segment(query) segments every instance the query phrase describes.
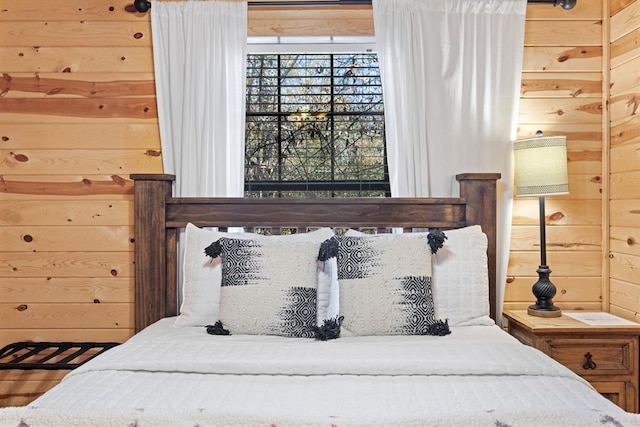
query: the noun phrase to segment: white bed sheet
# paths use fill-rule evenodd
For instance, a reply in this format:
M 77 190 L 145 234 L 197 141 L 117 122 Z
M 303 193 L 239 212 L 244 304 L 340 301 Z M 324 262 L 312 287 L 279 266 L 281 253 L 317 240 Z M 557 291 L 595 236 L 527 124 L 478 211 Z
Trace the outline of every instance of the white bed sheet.
M 326 342 L 269 336 L 212 336 L 205 333 L 204 328 L 176 328 L 170 318 L 159 321 L 131 339 L 72 372 L 59 385 L 27 407 L 0 411 L 0 426 L 70 426 L 74 425 L 119 426 L 295 426 L 431 426 L 497 426 L 640 426 L 640 417 L 627 413 L 602 397 L 584 380 L 535 349 L 523 345 L 496 326 L 452 327 L 452 334 L 445 337 L 394 336 L 390 337 L 348 337 Z

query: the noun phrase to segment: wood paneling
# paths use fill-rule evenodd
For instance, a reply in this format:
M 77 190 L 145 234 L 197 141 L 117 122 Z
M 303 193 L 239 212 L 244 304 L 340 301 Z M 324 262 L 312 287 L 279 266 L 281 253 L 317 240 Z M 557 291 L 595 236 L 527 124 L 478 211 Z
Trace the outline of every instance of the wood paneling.
M 611 17 L 611 32 L 610 36 L 612 41 L 618 40 L 636 28 L 640 27 L 640 3 L 636 2 L 630 2 L 622 9 L 618 10 L 618 13 Z
M 601 74 L 595 73 L 573 73 L 571 80 L 567 79 L 565 73 L 522 73 L 521 96 L 526 97 L 593 97 L 601 99 L 602 95 L 602 78 Z
M 103 73 L 88 73 L 84 71 L 80 73 L 62 73 L 58 74 L 52 73 L 5 73 L 0 81 L 0 93 L 6 98 L 74 98 L 81 97 L 92 98 L 155 97 L 155 84 L 151 73 L 119 73 L 116 80 L 112 74 Z
M 158 150 L 159 132 L 157 123 L 132 123 L 115 125 L 108 123 L 75 124 L 61 123 L 42 124 L 36 123 L 23 124 L 15 123 L 2 123 L 0 130 L 0 149 L 43 149 L 47 150 L 56 149 L 64 150 L 87 149 L 92 148 L 98 150 L 102 148 L 141 150 L 153 149 Z
M 583 46 L 602 46 L 602 24 L 600 20 L 574 20 L 570 21 L 566 20 L 561 21 L 555 20 L 527 20 L 525 28 L 525 46 L 566 46 L 567 44 Z
M 132 201 L 93 200 L 81 201 L 70 199 L 43 202 L 35 198 L 31 200 L 18 201 L 0 204 L 0 226 L 25 226 L 36 225 L 40 226 L 51 225 L 65 226 L 84 225 L 132 225 L 133 214 L 132 209 Z
M 557 292 L 553 302 L 559 304 L 577 302 L 598 302 L 601 298 L 602 282 L 600 276 L 592 277 L 575 277 L 559 276 L 555 271 L 551 273 L 550 280 L 557 286 Z M 505 288 L 505 299 L 509 301 L 529 301 L 530 304 L 535 302 L 535 298 L 532 293 L 532 286 L 539 279 L 533 267 L 528 276 L 508 276 Z
M 0 291 L 3 296 L 2 303 L 131 303 L 133 295 L 133 278 L 129 277 L 63 277 L 0 277 Z
M 525 46 L 523 54 L 523 69 L 525 72 L 538 71 L 577 71 L 582 72 L 601 71 L 602 65 L 602 50 L 601 46 L 563 46 L 559 47 L 549 46 Z M 569 81 L 574 80 L 565 78 L 564 80 Z
M 56 324 L 58 328 L 73 328 L 79 325 L 89 329 L 96 328 L 122 328 L 129 329 L 133 327 L 133 305 L 129 303 L 93 303 L 89 304 L 67 303 L 44 303 L 14 304 L 0 303 L 0 321 L 4 327 L 10 329 L 23 328 L 27 329 L 50 328 L 51 324 Z
M 102 251 L 117 251 L 122 252 L 133 251 L 133 226 L 84 226 L 70 227 L 23 226 L 19 227 L 0 227 L 0 239 L 3 243 L 0 252 L 16 252 L 20 251 L 35 252 L 40 252 L 44 250 L 53 251 L 81 251 L 85 252 Z
M 0 262 L 0 277 L 132 277 L 133 254 L 128 252 L 52 252 L 3 252 Z
M 21 175 L 44 174 L 56 175 L 65 173 L 70 170 L 78 174 L 111 174 L 115 175 L 127 170 L 136 170 L 142 173 L 150 173 L 162 168 L 162 160 L 160 152 L 156 150 L 74 150 L 73 155 L 67 150 L 35 150 L 0 150 L 0 160 L 8 172 L 17 177 Z
M 132 334 L 133 279 L 131 275 L 133 211 L 130 173 L 162 173 L 152 60 L 150 14 L 135 13 L 129 0 L 102 1 L 98 0 L 4 0 L 0 12 L 0 197 L 0 238 L 5 243 L 0 250 L 0 344 L 20 340 L 85 340 L 122 341 Z M 638 231 L 637 168 L 640 121 L 636 113 L 640 35 L 637 20 L 638 0 L 609 0 L 611 43 L 603 47 L 603 2 L 580 0 L 572 12 L 544 5 L 528 5 L 526 27 L 518 137 L 532 136 L 539 128 L 547 135 L 567 135 L 570 178 L 570 195 L 547 199 L 548 243 L 552 277 L 559 289 L 556 299 L 563 308 L 599 309 L 602 303 L 602 263 L 611 263 L 611 310 L 628 318 L 636 318 L 640 283 L 630 275 L 637 272 Z M 253 7 L 249 12 L 249 35 L 373 35 L 371 7 L 311 7 L 302 8 Z M 538 208 L 536 199 L 515 199 L 514 206 L 513 254 L 509 267 L 510 282 L 505 290 L 506 308 L 526 308 L 531 302 L 530 288 L 539 262 Z M 34 376 L 19 379 L 20 388 L 9 388 L 14 381 L 0 379 L 1 393 L 10 390 L 0 403 L 29 401 L 60 379 Z M 611 61 L 611 177 L 603 175 L 603 168 L 609 165 L 602 124 L 608 95 L 602 68 Z M 612 259 L 602 255 L 602 211 L 610 215 Z M 611 208 L 603 210 L 602 190 L 611 184 Z M 22 303 L 28 309 L 16 311 Z
M 26 73 L 30 72 L 57 73 L 93 72 L 98 73 L 147 73 L 153 71 L 152 52 L 148 47 L 96 47 L 88 51 L 84 48 L 43 47 L 25 46 L 13 47 L 0 47 L 0 60 L 3 64 L 3 73 Z M 126 78 L 125 76 L 116 76 L 112 75 L 111 78 L 121 77 Z
M 580 226 L 546 227 L 546 242 L 548 250 L 561 251 L 559 250 L 580 251 L 584 250 L 599 251 L 602 249 L 602 243 L 601 228 L 596 225 L 592 226 Z M 540 231 L 539 226 L 522 226 L 512 227 L 510 248 L 514 251 L 540 251 Z
M 614 226 L 610 228 L 610 248 L 612 252 L 635 255 L 636 256 L 640 256 L 640 227 L 622 227 Z

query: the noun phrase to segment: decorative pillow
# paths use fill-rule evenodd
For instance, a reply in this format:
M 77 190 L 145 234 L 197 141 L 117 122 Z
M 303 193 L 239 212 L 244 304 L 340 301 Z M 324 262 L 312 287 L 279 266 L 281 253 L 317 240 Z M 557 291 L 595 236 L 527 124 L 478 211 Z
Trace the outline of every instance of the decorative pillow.
M 282 240 L 311 240 L 319 243 L 334 235 L 330 228 L 322 228 L 312 232 L 281 236 L 266 236 L 250 233 L 227 233 L 201 228 L 189 223 L 185 228 L 184 245 L 182 294 L 182 301 L 179 314 L 174 324 L 179 327 L 194 326 L 203 326 L 212 324 L 218 319 L 220 295 L 221 269 L 220 259 L 213 260 L 205 255 L 204 249 L 212 242 L 224 237 L 255 239 L 266 238 Z M 328 268 L 325 272 L 320 272 L 318 276 L 319 281 L 318 298 L 318 312 L 319 322 L 328 317 L 327 311 L 330 301 L 330 290 L 332 286 L 330 272 Z
M 488 241 L 479 224 L 459 229 L 445 231 L 448 238 L 444 247 L 435 254 L 433 263 L 434 299 L 437 317 L 448 319 L 450 326 L 491 325 L 495 323 L 489 316 L 490 311 L 489 300 L 487 256 Z
M 222 237 L 205 249 L 208 256 L 222 258 L 222 275 L 219 318 L 223 326 L 233 334 L 268 335 L 313 338 L 316 325 L 318 273 L 317 255 L 321 243 L 306 240 L 286 240 L 269 238 L 255 239 L 241 239 Z
M 489 316 L 490 311 L 489 301 L 487 255 L 487 238 L 478 224 L 458 229 L 446 230 L 447 239 L 446 243 L 434 256 L 432 261 L 433 277 L 432 288 L 436 318 L 447 319 L 450 326 L 491 325 L 495 323 Z M 344 235 L 351 236 L 368 236 L 356 230 L 348 230 Z
M 342 328 L 347 334 L 360 335 L 419 335 L 428 334 L 435 323 L 434 306 L 431 285 L 431 251 L 427 233 L 414 234 L 394 234 L 365 237 L 335 236 L 323 245 L 323 250 L 330 252 L 337 251 L 338 280 L 340 291 L 339 313 L 342 318 Z M 336 249 L 326 249 L 328 245 L 337 245 Z

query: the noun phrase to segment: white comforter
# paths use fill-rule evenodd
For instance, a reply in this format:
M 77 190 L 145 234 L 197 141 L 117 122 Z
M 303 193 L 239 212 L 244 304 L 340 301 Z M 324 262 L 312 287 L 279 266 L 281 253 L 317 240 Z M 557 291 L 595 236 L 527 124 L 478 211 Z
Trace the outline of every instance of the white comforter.
M 448 337 L 354 337 L 325 342 L 265 336 L 209 336 L 200 328 L 173 328 L 169 319 L 164 319 L 130 340 L 72 372 L 58 386 L 26 408 L 0 409 L 1 426 L 231 426 L 426 426 L 530 426 L 640 426 L 640 417 L 626 413 L 599 395 L 582 379 L 536 350 L 522 345 L 495 326 L 455 327 Z

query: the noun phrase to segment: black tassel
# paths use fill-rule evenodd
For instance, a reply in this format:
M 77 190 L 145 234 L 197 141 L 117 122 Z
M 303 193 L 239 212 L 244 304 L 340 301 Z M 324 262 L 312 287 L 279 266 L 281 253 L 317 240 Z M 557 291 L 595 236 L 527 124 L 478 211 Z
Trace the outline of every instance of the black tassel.
M 214 325 L 207 325 L 206 328 L 207 333 L 213 335 L 231 335 L 230 331 L 224 328 L 222 323 L 219 319 Z
M 314 325 L 313 330 L 315 337 L 315 339 L 323 341 L 339 338 L 340 332 L 340 327 L 342 322 L 344 318 L 343 316 L 338 316 L 333 319 L 325 319 L 320 327 Z
M 438 230 L 434 230 L 429 232 L 427 236 L 429 245 L 431 249 L 432 254 L 436 253 L 438 249 L 443 247 L 444 242 L 447 238 L 444 232 Z
M 216 258 L 220 256 L 222 252 L 222 246 L 219 239 L 209 245 L 210 246 L 206 247 L 204 251 L 207 256 L 212 258 Z
M 445 336 L 451 333 L 448 323 L 448 319 L 445 319 L 445 321 L 439 320 L 434 321 L 433 323 L 428 326 L 427 331 L 425 335 Z
M 331 237 L 323 242 L 321 244 L 318 257 L 318 261 L 324 262 L 331 258 L 337 257 L 338 253 L 338 242 L 335 237 Z

